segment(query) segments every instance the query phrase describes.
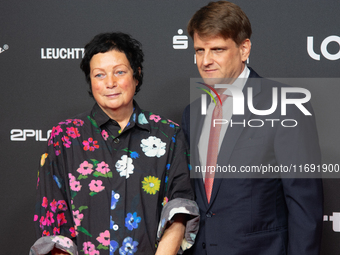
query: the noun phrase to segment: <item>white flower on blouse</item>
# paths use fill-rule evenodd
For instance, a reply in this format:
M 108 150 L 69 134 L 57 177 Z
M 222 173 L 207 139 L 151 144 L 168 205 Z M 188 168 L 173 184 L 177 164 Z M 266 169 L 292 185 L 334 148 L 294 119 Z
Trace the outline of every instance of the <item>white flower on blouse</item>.
M 154 136 L 151 136 L 147 139 L 142 139 L 141 142 L 140 147 L 141 145 L 142 150 L 145 154 L 145 155 L 149 157 L 153 157 L 157 156 L 158 158 L 164 155 L 166 151 L 166 143 L 162 142 L 161 139 L 158 138 Z
M 124 176 L 126 176 L 126 178 L 129 178 L 130 174 L 133 174 L 134 166 L 132 163 L 133 161 L 131 158 L 126 155 L 123 155 L 121 158 L 121 160 L 118 160 L 115 165 L 117 172 L 119 172 L 121 177 Z

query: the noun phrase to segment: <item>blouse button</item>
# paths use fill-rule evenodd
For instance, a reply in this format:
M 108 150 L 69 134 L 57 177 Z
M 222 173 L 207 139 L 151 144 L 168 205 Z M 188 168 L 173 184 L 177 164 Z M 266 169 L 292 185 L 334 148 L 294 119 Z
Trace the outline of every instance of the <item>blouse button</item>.
M 118 144 L 120 142 L 119 138 L 116 138 L 112 141 L 114 141 L 114 143 Z

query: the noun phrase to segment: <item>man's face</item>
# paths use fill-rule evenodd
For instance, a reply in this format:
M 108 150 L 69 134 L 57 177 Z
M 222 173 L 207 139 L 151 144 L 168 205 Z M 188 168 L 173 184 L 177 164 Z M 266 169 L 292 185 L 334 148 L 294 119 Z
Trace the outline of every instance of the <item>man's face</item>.
M 232 83 L 242 72 L 245 66 L 245 62 L 250 54 L 251 44 L 249 39 L 244 40 L 238 47 L 231 38 L 225 39 L 221 36 L 218 36 L 205 38 L 199 37 L 196 32 L 194 35 L 194 47 L 196 54 L 196 58 L 197 66 L 201 76 L 207 84 L 211 85 L 225 83 Z

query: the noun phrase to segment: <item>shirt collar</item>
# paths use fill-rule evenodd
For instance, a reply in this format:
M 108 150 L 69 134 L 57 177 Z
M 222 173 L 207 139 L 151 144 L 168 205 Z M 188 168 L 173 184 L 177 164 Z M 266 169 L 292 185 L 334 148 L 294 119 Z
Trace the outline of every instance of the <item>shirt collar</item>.
M 134 110 L 131 116 L 128 124 L 125 129 L 131 128 L 135 125 L 139 127 L 147 130 L 151 133 L 151 128 L 146 116 L 145 116 L 144 112 L 138 105 L 134 99 L 133 104 Z M 90 122 L 94 121 L 98 127 L 100 127 L 108 122 L 112 120 L 101 108 L 97 103 L 93 106 L 93 108 L 91 112 L 91 117 Z
M 241 89 L 242 91 L 243 89 L 245 84 L 249 76 L 250 72 L 250 71 L 246 64 L 245 65 L 244 70 L 242 72 L 235 81 L 230 85 L 232 85 Z M 227 90 L 229 89 L 225 90 L 223 94 L 229 95 L 230 96 L 232 95 L 230 91 L 231 90 Z

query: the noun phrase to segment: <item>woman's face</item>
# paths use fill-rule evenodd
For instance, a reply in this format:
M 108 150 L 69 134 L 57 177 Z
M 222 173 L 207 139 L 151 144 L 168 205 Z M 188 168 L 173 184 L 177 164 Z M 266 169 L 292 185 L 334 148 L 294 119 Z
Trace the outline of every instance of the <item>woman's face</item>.
M 112 118 L 114 113 L 118 110 L 128 111 L 131 113 L 133 106 L 133 99 L 138 81 L 133 78 L 133 71 L 127 58 L 126 57 L 125 53 L 114 50 L 108 51 L 108 52 L 95 54 L 90 61 L 90 74 L 92 93 L 96 101 L 106 114 L 107 114 Z

